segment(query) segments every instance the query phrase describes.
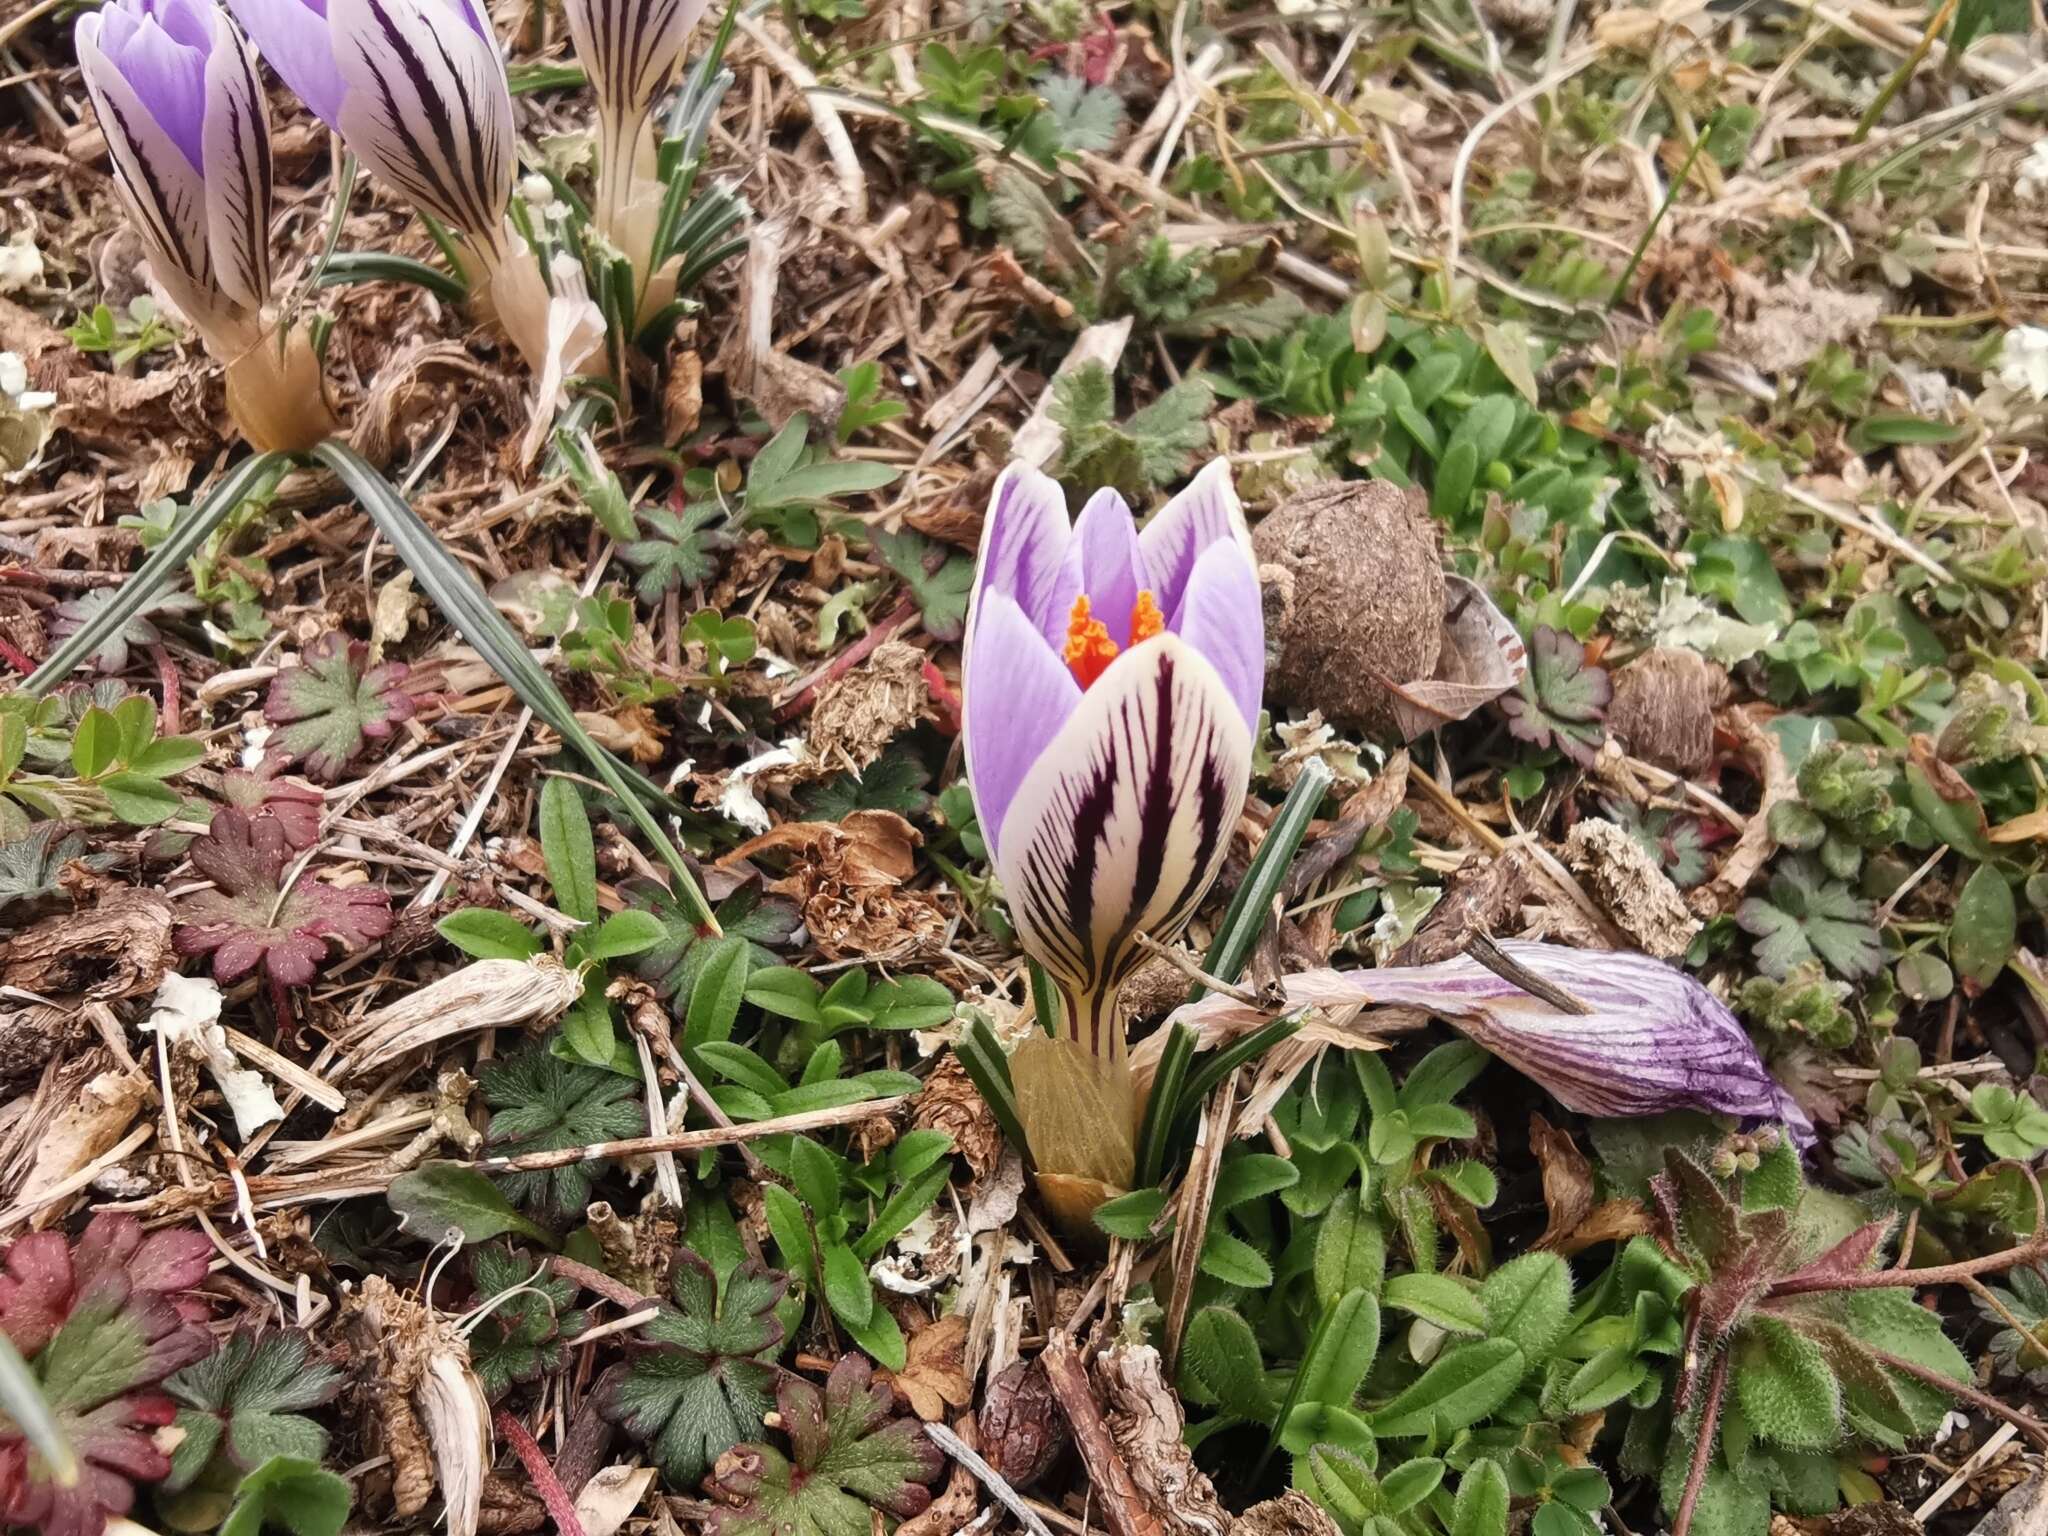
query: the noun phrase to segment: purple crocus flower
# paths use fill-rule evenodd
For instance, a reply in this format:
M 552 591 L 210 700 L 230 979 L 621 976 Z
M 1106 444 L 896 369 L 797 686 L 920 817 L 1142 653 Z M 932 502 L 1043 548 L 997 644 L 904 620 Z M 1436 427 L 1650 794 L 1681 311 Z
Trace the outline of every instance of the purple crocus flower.
M 155 279 L 223 360 L 249 349 L 258 334 L 270 287 L 269 227 L 272 209 L 272 172 L 267 111 L 246 47 L 225 16 L 208 0 L 111 0 L 101 10 L 80 16 L 74 36 L 81 72 L 108 144 L 118 189 L 150 251 Z
M 314 113 L 336 131 L 361 161 L 417 207 L 456 230 L 486 266 L 496 266 L 513 178 L 515 141 L 510 95 L 500 48 L 484 13 L 473 0 L 228 0 L 261 53 Z
M 1103 1062 L 1122 1063 L 1125 1048 L 1115 993 L 1143 956 L 1135 935 L 1168 941 L 1183 928 L 1220 866 L 1245 795 L 1263 681 L 1264 621 L 1250 540 L 1225 462 L 1218 460 L 1138 531 L 1128 505 L 1112 490 L 1098 491 L 1071 525 L 1058 484 L 1029 467 L 1013 465 L 997 484 L 985 524 L 964 645 L 964 749 L 977 814 L 1024 948 L 1048 971 L 1066 1005 L 1060 1034 Z
M 1509 941 L 1499 946 L 1510 959 L 1585 1005 L 1590 1013 L 1565 1013 L 1466 956 L 1427 966 L 1302 972 L 1286 978 L 1284 1012 L 1310 1008 L 1347 1011 L 1357 1016 L 1343 1030 L 1364 1040 L 1380 1032 L 1373 1010 L 1422 1010 L 1448 1021 L 1480 1045 L 1540 1084 L 1568 1109 L 1596 1117 L 1629 1118 L 1687 1109 L 1725 1114 L 1747 1121 L 1782 1122 L 1802 1149 L 1816 1141 L 1812 1121 L 1787 1091 L 1772 1078 L 1734 1014 L 1695 978 L 1645 954 L 1579 950 L 1548 943 Z M 1232 1033 L 1264 1023 L 1272 1011 L 1213 995 L 1178 1011 L 1174 1018 L 1209 1033 Z

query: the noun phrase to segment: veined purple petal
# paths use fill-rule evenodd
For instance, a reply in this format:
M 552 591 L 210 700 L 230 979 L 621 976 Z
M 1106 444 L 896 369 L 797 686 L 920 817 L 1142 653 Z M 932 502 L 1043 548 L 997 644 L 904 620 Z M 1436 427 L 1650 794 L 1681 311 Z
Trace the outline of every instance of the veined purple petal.
M 1510 958 L 1592 1008 L 1585 1016 L 1561 1012 L 1465 956 L 1430 966 L 1299 973 L 1286 979 L 1287 1008 L 1366 1006 L 1355 1027 L 1362 1036 L 1374 1033 L 1369 1010 L 1375 1007 L 1418 1008 L 1442 1018 L 1531 1078 L 1571 1110 L 1599 1117 L 1643 1117 L 1686 1108 L 1784 1124 L 1802 1149 L 1816 1140 L 1809 1116 L 1769 1074 L 1737 1018 L 1695 978 L 1639 953 L 1577 950 L 1550 944 L 1513 941 L 1501 945 Z M 1214 996 L 1178 1011 L 1175 1018 L 1196 1026 L 1242 1015 L 1246 1005 Z
M 227 0 L 227 4 L 262 56 L 290 88 L 320 120 L 338 133 L 346 87 L 336 60 L 325 0 Z
M 963 746 L 978 822 L 992 855 L 1000 848 L 1004 823 L 1018 789 L 1079 703 L 1083 692 L 1059 655 L 1008 594 L 991 589 L 979 600 L 963 657 Z
M 1110 638 L 1120 649 L 1130 644 L 1131 622 L 1139 591 L 1145 585 L 1144 570 L 1131 510 L 1120 494 L 1112 488 L 1101 488 L 1089 499 L 1074 526 L 1074 543 L 1079 555 L 1080 590 L 1091 599 L 1091 617 L 1104 625 Z
M 120 72 L 157 126 L 175 143 L 196 172 L 204 167 L 203 125 L 206 113 L 206 69 L 209 38 L 205 30 L 192 37 L 194 17 L 182 9 L 161 9 L 145 0 L 131 0 L 105 9 L 98 41 L 104 57 Z
M 1187 585 L 1202 554 L 1218 542 L 1236 542 L 1250 558 L 1251 542 L 1226 459 L 1216 459 L 1208 463 L 1189 486 L 1174 497 L 1149 521 L 1138 538 L 1149 581 L 1170 628 L 1178 629 Z
M 1062 639 L 1074 596 L 1080 591 L 1078 557 L 1070 559 L 1071 530 L 1064 494 L 1054 480 L 1026 464 L 1012 464 L 997 482 L 984 523 L 974 586 L 976 601 L 984 591 L 998 591 L 1011 596 L 1042 635 L 1056 645 Z
M 1122 1057 L 1122 1031 L 1114 1009 L 1115 990 L 1143 957 L 1138 931 L 1167 942 L 1183 928 L 1220 866 L 1247 789 L 1252 741 L 1235 702 L 1210 663 L 1180 638 L 1168 633 L 1123 653 L 1087 690 L 1009 804 L 994 860 L 1024 949 L 1047 968 L 1077 1014 L 1073 1032 L 1094 1055 Z
M 1213 542 L 1197 560 L 1186 586 L 1177 633 L 1213 664 L 1243 717 L 1247 730 L 1256 731 L 1263 693 L 1265 658 L 1263 609 L 1257 576 L 1248 553 L 1233 541 Z
M 224 13 L 214 9 L 209 13 L 215 36 L 207 66 L 207 111 L 204 129 L 206 214 L 215 280 L 224 294 L 247 310 L 257 311 L 269 298 L 271 270 L 270 254 L 273 178 L 267 105 L 247 49 Z
M 103 49 L 103 38 L 124 37 L 132 44 L 144 26 L 155 28 L 154 21 L 139 22 L 125 9 L 118 6 L 80 17 L 75 32 L 75 45 L 83 78 L 108 143 L 117 185 L 150 251 L 158 277 L 180 302 L 201 300 L 213 289 L 204 190 L 196 161 L 161 120 L 118 62 Z
M 514 135 L 509 89 L 496 39 L 477 32 L 474 14 L 440 0 L 331 0 L 329 14 L 336 63 L 347 88 L 339 116 L 343 138 L 366 166 L 419 207 L 474 240 L 498 241 L 512 182 Z

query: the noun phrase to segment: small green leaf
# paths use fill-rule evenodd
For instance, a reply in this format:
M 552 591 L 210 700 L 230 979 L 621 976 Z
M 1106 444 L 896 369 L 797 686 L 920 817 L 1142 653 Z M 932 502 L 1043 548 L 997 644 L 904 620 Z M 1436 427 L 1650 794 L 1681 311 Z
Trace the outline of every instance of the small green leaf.
M 430 1161 L 392 1181 L 386 1199 L 407 1229 L 432 1244 L 458 1233 L 463 1242 L 479 1243 L 508 1232 L 519 1232 L 552 1246 L 553 1234 L 519 1214 L 486 1174 L 461 1164 Z
M 1488 1336 L 1513 1340 L 1532 1363 L 1546 1359 L 1568 1326 L 1572 1295 L 1572 1280 L 1568 1264 L 1555 1253 L 1529 1253 L 1515 1259 L 1495 1270 L 1482 1284 L 1480 1293 Z
M 184 802 L 177 792 L 153 777 L 130 771 L 111 773 L 99 783 L 111 810 L 124 823 L 139 826 L 156 825 L 176 815 Z
M 1269 1417 L 1273 1405 L 1258 1346 L 1249 1324 L 1237 1313 L 1220 1305 L 1202 1308 L 1189 1323 L 1182 1350 L 1181 1371 L 1184 1380 L 1191 1375 L 1210 1396 L 1234 1416 L 1262 1422 Z
M 1096 1208 L 1093 1214 L 1094 1223 L 1103 1231 L 1112 1236 L 1135 1242 L 1148 1239 L 1154 1224 L 1164 1211 L 1166 1197 L 1161 1189 L 1153 1187 L 1136 1190 L 1111 1199 Z
M 1486 1339 L 1463 1344 L 1440 1355 L 1416 1382 L 1371 1416 L 1374 1432 L 1385 1437 L 1436 1434 L 1440 1439 L 1478 1422 L 1508 1399 L 1526 1373 L 1526 1360 L 1514 1342 L 1503 1339 Z
M 2004 969 L 2013 952 L 2016 941 L 2017 913 L 2011 889 L 2004 877 L 1989 864 L 1978 864 L 1956 901 L 1949 945 L 1951 960 L 1962 977 L 1980 988 L 1989 986 Z
M 1505 1474 L 1497 1461 L 1481 1460 L 1474 1463 L 1461 1479 L 1453 1508 L 1449 1536 L 1507 1536 L 1510 1495 Z
M 786 1268 L 797 1276 L 808 1277 L 816 1273 L 815 1252 L 806 1215 L 795 1194 L 778 1184 L 764 1183 L 761 1188 L 765 1216 Z
M 96 705 L 89 708 L 80 719 L 73 733 L 71 755 L 73 770 L 79 778 L 94 779 L 113 765 L 120 747 L 121 731 L 115 717 L 107 710 Z
M 844 1244 L 833 1243 L 825 1246 L 822 1253 L 823 1282 L 827 1299 L 834 1313 L 850 1328 L 866 1327 L 872 1317 L 875 1306 L 872 1283 L 858 1257 Z
M 346 1479 L 320 1466 L 317 1461 L 278 1455 L 244 1477 L 235 1492 L 235 1505 L 219 1528 L 216 1536 L 262 1536 L 267 1531 L 284 1531 L 293 1536 L 339 1536 L 352 1505 L 352 1487 Z
M 751 956 L 747 941 L 736 936 L 713 941 L 699 966 L 689 999 L 685 1020 L 684 1043 L 691 1047 L 715 1040 L 729 1039 L 746 989 Z
M 1360 1289 L 1347 1292 L 1323 1317 L 1300 1366 L 1297 1398 L 1303 1402 L 1348 1407 L 1371 1368 L 1379 1347 L 1381 1322 L 1379 1306 L 1369 1292 Z
M 1436 1457 L 1417 1457 L 1404 1462 L 1389 1472 L 1381 1483 L 1381 1496 L 1386 1514 L 1398 1515 L 1414 1507 L 1436 1490 L 1441 1483 L 1446 1470 L 1444 1462 Z
M 1387 1241 L 1376 1217 L 1363 1212 L 1356 1188 L 1345 1190 L 1331 1205 L 1316 1233 L 1312 1266 L 1316 1294 L 1321 1306 L 1332 1306 L 1346 1291 L 1356 1288 L 1378 1293 L 1385 1270 Z
M 1248 1290 L 1262 1290 L 1273 1284 L 1273 1270 L 1269 1261 L 1251 1245 L 1218 1228 L 1212 1228 L 1206 1235 L 1198 1264 L 1201 1272 L 1228 1285 Z
M 599 916 L 594 845 L 588 816 L 576 785 L 566 777 L 550 777 L 541 792 L 539 819 L 543 855 L 558 910 L 581 923 L 595 923 Z
M 1408 1312 L 1452 1333 L 1479 1335 L 1487 1332 L 1488 1318 L 1480 1297 L 1458 1281 L 1447 1276 L 1414 1272 L 1392 1276 L 1386 1282 L 1382 1298 L 1385 1305 Z
M 1780 1445 L 1798 1449 L 1823 1449 L 1835 1445 L 1841 1436 L 1841 1389 L 1819 1345 L 1776 1318 L 1753 1315 L 1736 1341 L 1731 1371 L 1736 1397 L 1753 1432 Z
M 823 989 L 806 973 L 792 967 L 776 966 L 753 971 L 746 979 L 744 999 L 771 1014 L 805 1024 L 818 1025 L 824 1023 L 817 1003 Z
M 582 957 L 589 960 L 603 960 L 637 954 L 662 942 L 666 936 L 666 927 L 653 913 L 629 908 L 613 915 L 594 928 L 578 935 Z
M 526 926 L 507 913 L 487 908 L 463 908 L 436 922 L 436 931 L 457 949 L 477 958 L 527 959 L 541 951 L 543 944 Z

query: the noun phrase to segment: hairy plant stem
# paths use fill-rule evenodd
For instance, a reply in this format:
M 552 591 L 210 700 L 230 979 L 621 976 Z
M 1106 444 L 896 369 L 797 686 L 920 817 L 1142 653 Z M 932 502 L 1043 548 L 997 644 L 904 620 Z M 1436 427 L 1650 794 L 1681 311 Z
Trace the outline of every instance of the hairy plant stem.
M 1727 1386 L 1730 1354 L 1723 1349 L 1717 1351 L 1710 1377 L 1707 1397 L 1702 1409 L 1700 1425 L 1681 1501 L 1672 1525 L 1671 1536 L 1687 1536 L 1716 1446 L 1720 1413 Z
M 1793 1275 L 1772 1284 L 1766 1294 L 1767 1299 L 1818 1292 L 1882 1288 L 1916 1288 L 1960 1283 L 1979 1274 L 1996 1273 L 2048 1256 L 2048 1234 L 2039 1234 L 2032 1240 L 2000 1253 L 1943 1265 L 1917 1269 L 1893 1269 L 1849 1274 L 1823 1273 L 1804 1276 Z
M 1870 1354 L 1887 1367 L 1914 1378 L 1935 1389 L 2012 1424 L 2043 1450 L 2048 1450 L 2048 1429 L 2036 1420 L 1976 1387 L 1957 1381 L 1917 1362 L 1881 1350 L 1871 1349 Z

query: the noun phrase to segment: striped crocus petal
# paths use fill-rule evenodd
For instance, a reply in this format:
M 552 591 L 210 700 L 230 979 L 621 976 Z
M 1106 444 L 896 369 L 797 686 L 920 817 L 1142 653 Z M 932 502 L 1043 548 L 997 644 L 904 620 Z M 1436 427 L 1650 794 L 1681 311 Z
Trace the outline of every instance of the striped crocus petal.
M 1069 1006 L 1066 1031 L 1095 1056 L 1121 1060 L 1124 1047 L 1115 991 L 1143 957 L 1137 934 L 1168 942 L 1186 924 L 1221 863 L 1246 791 L 1253 741 L 1233 698 L 1211 664 L 1178 637 L 1165 633 L 1118 656 L 1085 692 L 1009 801 L 994 859 L 1024 948 L 1048 970 Z
M 596 93 L 603 122 L 629 128 L 645 117 L 658 93 L 670 83 L 690 32 L 708 0 L 565 0 L 565 9 L 577 55 Z
M 267 105 L 247 47 L 222 11 L 211 11 L 214 40 L 206 71 L 207 110 L 204 125 L 206 219 L 215 281 L 227 298 L 253 313 L 269 299 L 271 277 L 270 232 L 273 202 L 273 175 Z
M 1640 953 L 1587 951 L 1543 943 L 1512 941 L 1500 945 L 1508 958 L 1592 1010 L 1583 1014 L 1564 1012 L 1466 956 L 1428 966 L 1300 973 L 1286 980 L 1286 1007 L 1367 1008 L 1355 1027 L 1360 1034 L 1374 1034 L 1372 1008 L 1421 1009 L 1453 1024 L 1469 1037 L 1540 1084 L 1567 1108 L 1596 1117 L 1632 1118 L 1688 1109 L 1785 1124 L 1802 1148 L 1816 1139 L 1808 1115 L 1770 1075 L 1734 1014 L 1693 977 Z M 1175 1017 L 1200 1028 L 1246 1006 L 1229 998 L 1211 998 L 1181 1010 Z
M 495 250 L 502 238 L 502 220 L 513 180 L 514 131 L 509 89 L 496 39 L 479 32 L 473 11 L 441 0 L 333 0 L 328 10 L 335 60 L 348 90 L 340 111 L 342 137 L 365 165 L 417 206 L 477 244 Z
M 150 252 L 157 279 L 196 323 L 202 323 L 211 306 L 215 285 L 208 236 L 208 204 L 202 172 L 156 113 L 155 104 L 144 100 L 119 65 L 101 47 L 102 27 L 120 18 L 89 13 L 76 23 L 76 46 L 81 72 L 105 137 L 119 190 Z

